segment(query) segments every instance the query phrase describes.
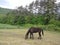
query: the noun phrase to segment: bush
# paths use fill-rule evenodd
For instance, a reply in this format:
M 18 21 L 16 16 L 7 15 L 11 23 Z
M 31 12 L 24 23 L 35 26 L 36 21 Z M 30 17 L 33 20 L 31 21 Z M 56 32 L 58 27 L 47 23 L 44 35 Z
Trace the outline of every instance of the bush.
M 51 19 L 49 23 L 57 26 L 60 27 L 60 21 L 52 19 Z

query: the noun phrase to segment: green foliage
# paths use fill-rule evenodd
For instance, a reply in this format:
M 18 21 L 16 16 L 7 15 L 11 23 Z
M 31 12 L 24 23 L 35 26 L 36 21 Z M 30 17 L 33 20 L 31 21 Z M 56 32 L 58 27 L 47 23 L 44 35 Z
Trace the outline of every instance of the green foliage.
M 53 19 L 51 19 L 49 23 L 57 26 L 60 27 L 60 21 Z

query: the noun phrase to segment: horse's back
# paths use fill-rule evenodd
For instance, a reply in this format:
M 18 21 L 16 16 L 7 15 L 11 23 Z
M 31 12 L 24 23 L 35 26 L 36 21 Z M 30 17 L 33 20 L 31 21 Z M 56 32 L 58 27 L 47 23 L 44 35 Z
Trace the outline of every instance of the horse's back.
M 37 32 L 41 32 L 41 28 L 37 27 L 32 27 L 31 26 L 30 31 L 36 33 Z

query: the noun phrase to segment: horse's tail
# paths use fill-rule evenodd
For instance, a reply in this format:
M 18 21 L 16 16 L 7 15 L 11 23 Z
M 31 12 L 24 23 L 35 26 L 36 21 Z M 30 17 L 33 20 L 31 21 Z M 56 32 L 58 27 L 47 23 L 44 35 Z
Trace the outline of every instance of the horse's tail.
M 28 30 L 25 36 L 25 39 L 27 39 L 29 34 L 29 30 Z
M 44 32 L 42 28 L 42 35 L 44 35 Z

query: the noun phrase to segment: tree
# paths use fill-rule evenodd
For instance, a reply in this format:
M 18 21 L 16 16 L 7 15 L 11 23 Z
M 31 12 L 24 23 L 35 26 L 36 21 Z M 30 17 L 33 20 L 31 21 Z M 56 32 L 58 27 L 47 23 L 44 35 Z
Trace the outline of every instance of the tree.
M 33 12 L 34 0 L 29 6 L 29 10 L 32 14 Z
M 41 0 L 40 5 L 40 6 L 45 9 L 42 11 L 45 12 L 44 16 L 45 14 L 48 18 L 45 20 L 51 20 L 49 19 L 53 18 L 54 14 L 55 2 L 57 0 Z M 45 21 L 48 23 L 49 23 L 49 21 Z M 46 23 L 45 22 L 45 24 L 46 24 Z
M 57 2 L 56 11 L 57 14 L 56 19 L 59 20 L 60 20 L 60 1 L 58 4 Z

